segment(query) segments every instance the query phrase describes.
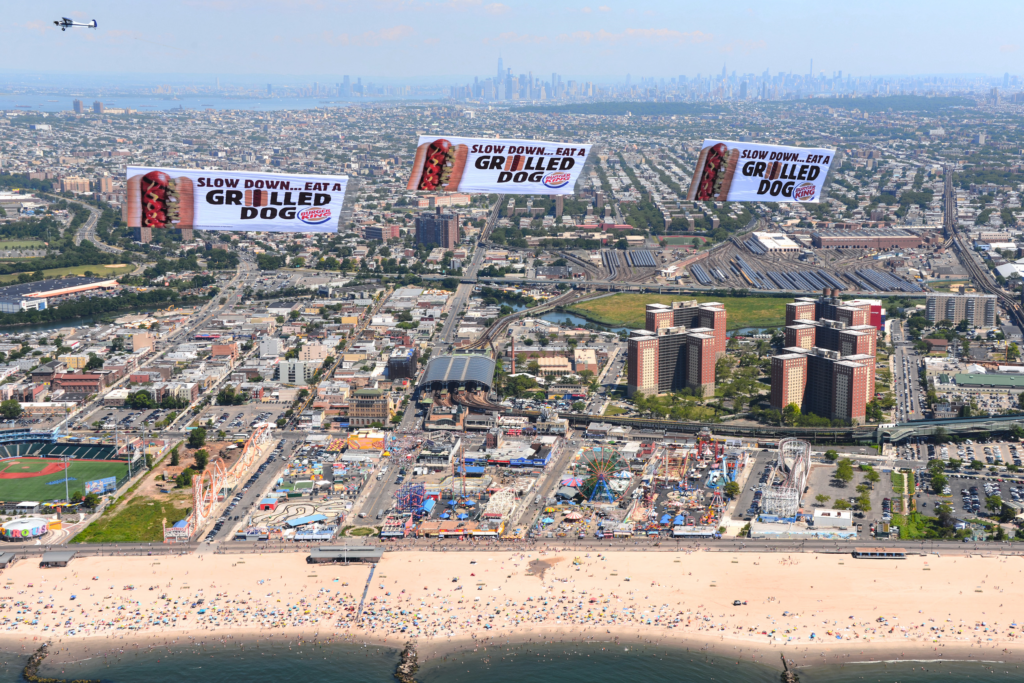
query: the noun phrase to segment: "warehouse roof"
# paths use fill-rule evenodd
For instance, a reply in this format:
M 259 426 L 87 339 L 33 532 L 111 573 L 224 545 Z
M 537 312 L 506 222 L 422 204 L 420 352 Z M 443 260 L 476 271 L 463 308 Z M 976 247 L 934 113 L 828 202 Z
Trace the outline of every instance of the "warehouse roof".
M 859 238 L 882 237 L 917 237 L 914 234 L 904 230 L 891 228 L 875 228 L 868 230 L 826 229 L 813 230 L 812 234 L 822 237 L 841 237 L 857 239 Z
M 19 298 L 29 296 L 39 296 L 60 290 L 71 289 L 82 287 L 91 288 L 102 286 L 117 286 L 117 282 L 108 278 L 82 277 L 69 277 L 65 278 L 51 279 L 32 282 L 15 284 L 0 288 L 0 298 Z
M 429 361 L 428 365 L 421 384 L 457 382 L 476 382 L 491 387 L 495 366 L 495 361 L 483 355 L 455 355 L 453 356 L 440 356 Z
M 988 373 L 961 373 L 955 375 L 954 380 L 957 386 L 966 387 L 983 387 L 1017 389 L 1024 390 L 1024 376 L 1016 375 L 1008 375 Z

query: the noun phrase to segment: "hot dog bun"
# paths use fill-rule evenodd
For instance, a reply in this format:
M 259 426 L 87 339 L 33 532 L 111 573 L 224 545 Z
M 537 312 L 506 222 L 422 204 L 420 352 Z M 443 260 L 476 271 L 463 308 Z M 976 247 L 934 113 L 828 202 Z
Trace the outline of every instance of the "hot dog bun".
M 445 188 L 448 191 L 457 191 L 468 159 L 469 147 L 461 144 L 456 146 L 456 155 L 449 181 Z
M 694 175 L 687 193 L 687 200 L 694 201 L 698 190 L 709 150 L 709 148 L 703 148 L 699 155 L 695 167 Z
M 177 228 L 193 228 L 194 220 L 195 201 L 194 196 L 194 188 L 192 180 L 186 177 L 180 177 L 176 179 L 176 183 L 178 194 L 178 211 L 179 219 Z
M 141 182 L 142 175 L 137 175 L 128 179 L 127 183 L 126 198 L 126 212 L 127 226 L 132 228 L 141 227 L 142 219 Z
M 416 152 L 409 181 L 406 188 L 413 191 L 417 190 L 421 181 L 429 143 L 418 146 Z
M 723 180 L 718 197 L 718 201 L 727 201 L 730 187 L 738 164 L 740 152 L 737 148 L 731 151 L 726 167 Z

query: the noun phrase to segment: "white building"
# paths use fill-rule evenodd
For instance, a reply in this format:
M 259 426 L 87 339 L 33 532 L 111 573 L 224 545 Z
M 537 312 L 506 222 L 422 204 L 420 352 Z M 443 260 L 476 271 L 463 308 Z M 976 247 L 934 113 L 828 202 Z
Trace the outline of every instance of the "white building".
M 259 346 L 259 355 L 261 359 L 266 358 L 273 358 L 281 355 L 281 340 L 275 337 L 265 335 L 260 337 Z
M 800 250 L 800 246 L 783 233 L 761 233 L 755 232 L 752 235 L 756 242 L 764 249 L 769 252 L 796 252 Z

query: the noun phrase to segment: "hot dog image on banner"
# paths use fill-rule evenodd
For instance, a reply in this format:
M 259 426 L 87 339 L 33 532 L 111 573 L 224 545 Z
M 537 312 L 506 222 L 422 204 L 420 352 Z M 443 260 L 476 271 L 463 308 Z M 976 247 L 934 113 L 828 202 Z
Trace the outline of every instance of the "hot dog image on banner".
M 333 233 L 337 231 L 348 180 L 346 176 L 318 176 L 142 167 L 129 166 L 127 170 L 127 188 L 126 207 L 128 228 L 193 228 L 197 230 L 221 230 L 306 233 L 321 232 Z
M 447 191 L 451 192 L 556 195 L 571 195 L 591 149 L 591 144 L 558 143 L 533 141 L 420 136 L 407 189 L 417 191 Z
M 731 141 L 705 140 L 697 161 L 687 197 L 691 201 L 716 201 L 802 203 L 817 203 L 834 154 L 834 149 L 803 148 Z

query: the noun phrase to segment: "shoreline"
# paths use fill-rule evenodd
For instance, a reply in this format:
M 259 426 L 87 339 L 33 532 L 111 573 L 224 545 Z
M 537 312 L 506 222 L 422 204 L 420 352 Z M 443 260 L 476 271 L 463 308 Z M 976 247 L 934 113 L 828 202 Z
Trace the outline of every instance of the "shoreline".
M 0 598 L 0 650 L 30 656 L 44 641 L 52 643 L 47 668 L 107 653 L 260 646 L 265 643 L 343 644 L 399 651 L 410 641 L 415 643 L 421 668 L 455 655 L 509 648 L 564 646 L 623 648 L 666 647 L 755 662 L 781 671 L 780 653 L 799 669 L 834 664 L 948 661 L 1024 663 L 1023 631 L 1016 621 L 1018 606 L 1024 616 L 1024 564 L 1013 557 L 914 556 L 902 561 L 850 561 L 848 556 L 829 554 L 726 553 L 612 551 L 574 556 L 570 551 L 480 551 L 447 554 L 425 551 L 390 552 L 376 565 L 307 565 L 302 554 L 82 557 L 63 569 L 39 570 L 26 561 L 4 570 Z
M 599 647 L 603 650 L 622 647 L 623 652 L 659 648 L 756 664 L 782 673 L 781 656 L 785 656 L 792 670 L 808 670 L 837 665 L 867 665 L 956 663 L 977 664 L 1024 664 L 1024 653 L 985 652 L 958 647 L 937 649 L 926 643 L 907 643 L 901 648 L 894 648 L 889 644 L 860 644 L 833 649 L 807 643 L 792 647 L 785 644 L 766 645 L 728 638 L 704 642 L 693 638 L 673 639 L 667 634 L 605 634 L 608 638 L 582 638 L 568 631 L 550 630 L 530 638 L 523 634 L 498 635 L 476 640 L 468 637 L 441 642 L 433 639 L 382 639 L 355 633 L 308 634 L 281 631 L 275 634 L 248 632 L 226 632 L 202 635 L 187 632 L 146 634 L 122 645 L 120 638 L 89 637 L 68 642 L 25 639 L 0 636 L 0 651 L 29 658 L 46 641 L 52 648 L 42 667 L 65 667 L 91 660 L 135 652 L 154 655 L 166 650 L 168 657 L 176 655 L 175 648 L 211 650 L 230 646 L 245 650 L 269 645 L 290 646 L 315 643 L 320 646 L 342 645 L 387 650 L 397 659 L 408 641 L 415 646 L 419 670 L 436 666 L 455 656 L 473 653 L 518 651 L 533 646 L 540 648 L 567 647 Z

